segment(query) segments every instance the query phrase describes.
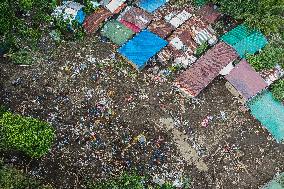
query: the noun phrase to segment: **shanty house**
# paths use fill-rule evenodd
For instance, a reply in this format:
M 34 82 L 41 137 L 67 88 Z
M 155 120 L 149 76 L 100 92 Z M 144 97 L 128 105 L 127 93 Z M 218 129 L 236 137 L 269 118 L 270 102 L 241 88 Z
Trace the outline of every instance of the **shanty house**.
M 121 47 L 118 50 L 119 53 L 130 61 L 130 62 L 137 70 L 141 70 L 146 66 L 149 59 L 155 55 L 163 48 L 168 44 L 167 41 L 166 41 L 155 34 L 147 30 L 143 30 Z
M 210 83 L 218 76 L 220 71 L 225 67 L 232 62 L 237 59 L 238 56 L 234 49 L 228 45 L 222 42 L 220 42 L 210 49 L 202 56 L 190 67 L 176 78 L 175 84 L 180 90 L 190 96 L 196 96 Z
M 215 23 L 221 16 L 221 13 L 217 11 L 217 7 L 215 5 L 211 4 L 207 4 L 203 6 L 197 11 L 197 14 L 208 23 L 211 24 Z
M 127 7 L 125 11 L 119 16 L 118 20 L 127 27 L 129 28 L 136 33 L 144 29 L 148 26 L 152 19 L 152 15 L 144 10 L 136 7 Z
M 103 7 L 100 7 L 100 8 L 86 18 L 85 22 L 84 22 L 83 26 L 87 33 L 93 33 L 97 31 L 102 23 L 108 19 L 112 14 L 110 11 Z
M 107 22 L 106 22 L 101 31 L 101 35 L 106 37 L 108 38 L 114 43 L 119 46 L 123 45 L 126 42 L 132 37 L 135 33 L 131 30 L 118 21 L 116 20 L 111 20 Z
M 267 87 L 267 85 L 260 75 L 249 65 L 245 59 L 242 59 L 229 74 L 224 77 L 229 81 L 229 82 L 239 93 L 244 99 L 245 102 L 255 96 L 262 91 Z

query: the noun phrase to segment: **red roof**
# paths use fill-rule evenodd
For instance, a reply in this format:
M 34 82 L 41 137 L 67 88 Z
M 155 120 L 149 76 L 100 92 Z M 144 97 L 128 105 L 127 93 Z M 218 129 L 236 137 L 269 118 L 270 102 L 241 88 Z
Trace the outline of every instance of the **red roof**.
M 214 78 L 218 76 L 220 71 L 230 63 L 235 60 L 238 56 L 235 50 L 231 47 L 223 42 L 220 42 L 210 49 L 200 58 L 189 68 L 180 75 L 178 77 L 175 82 L 176 86 L 191 96 L 197 96 L 208 84 L 214 80 Z
M 235 68 L 225 77 L 239 92 L 243 97 L 247 100 L 254 96 L 258 93 L 260 92 L 267 87 L 266 83 L 258 73 L 249 65 L 245 59 L 244 59 L 238 64 L 237 64 Z

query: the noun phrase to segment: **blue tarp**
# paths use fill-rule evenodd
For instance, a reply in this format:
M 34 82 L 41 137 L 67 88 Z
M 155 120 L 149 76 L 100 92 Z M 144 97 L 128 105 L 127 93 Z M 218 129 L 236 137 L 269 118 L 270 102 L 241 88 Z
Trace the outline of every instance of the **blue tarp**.
M 233 46 L 233 47 L 238 53 L 241 58 L 243 58 L 247 53 L 249 54 L 253 54 L 257 52 L 265 46 L 268 42 L 266 38 L 261 32 L 255 31 L 250 35 L 237 43 L 234 45 Z
M 143 9 L 149 12 L 153 12 L 154 11 L 165 4 L 168 1 L 166 0 L 141 0 L 138 2 L 138 6 Z
M 265 91 L 265 92 L 256 97 L 251 101 L 248 103 L 248 107 L 249 107 L 253 116 L 260 121 L 263 126 L 271 133 L 278 143 L 279 142 L 284 141 L 284 106 L 278 101 L 274 99 L 271 92 Z
M 84 20 L 85 20 L 85 16 L 86 16 L 84 11 L 82 10 L 84 9 L 80 9 L 77 13 L 76 17 L 75 18 L 78 22 L 79 24 L 83 24 Z
M 120 48 L 119 47 L 118 52 L 121 54 L 134 64 L 135 67 L 139 70 L 143 69 L 147 63 L 147 62 L 150 58 L 156 54 L 164 47 L 169 43 L 153 33 L 148 31 L 149 30 L 143 30 L 143 31 L 139 33 L 132 39 L 125 44 Z

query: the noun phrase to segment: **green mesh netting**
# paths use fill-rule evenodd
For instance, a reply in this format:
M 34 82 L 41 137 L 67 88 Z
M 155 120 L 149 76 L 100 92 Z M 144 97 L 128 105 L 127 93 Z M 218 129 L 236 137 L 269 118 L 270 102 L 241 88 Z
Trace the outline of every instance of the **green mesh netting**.
M 274 180 L 272 180 L 261 188 L 262 189 L 284 189 L 284 172 L 282 173 L 281 173 L 277 176 L 272 179 Z
M 104 36 L 108 38 L 114 43 L 120 46 L 121 45 L 122 45 L 131 38 L 134 34 L 134 32 L 119 22 L 120 21 L 114 20 L 110 20 L 112 21 L 108 21 L 104 26 L 101 32 L 102 36 Z
M 243 25 L 240 25 L 236 27 L 230 31 L 224 34 L 220 39 L 226 43 L 232 46 L 249 36 L 251 33 L 251 32 L 246 26 L 242 24 Z
M 255 31 L 252 34 L 237 43 L 238 44 L 233 45 L 233 47 L 238 53 L 241 58 L 243 58 L 247 53 L 249 54 L 253 54 L 257 52 L 267 44 L 268 42 L 266 38 L 261 32 Z
M 278 143 L 284 140 L 284 106 L 278 101 L 274 99 L 271 92 L 267 91 L 266 91 L 256 97 L 251 101 L 248 103 L 248 107 L 249 107 L 253 116 L 260 121 L 263 126 L 271 133 Z

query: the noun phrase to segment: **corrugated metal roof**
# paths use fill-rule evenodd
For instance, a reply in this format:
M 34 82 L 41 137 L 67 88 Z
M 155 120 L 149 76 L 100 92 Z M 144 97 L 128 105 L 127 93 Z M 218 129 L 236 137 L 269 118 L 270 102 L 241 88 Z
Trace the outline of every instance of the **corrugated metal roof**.
M 208 44 L 215 44 L 217 41 L 217 39 L 214 33 L 214 31 L 210 26 L 208 23 L 202 21 L 200 17 L 192 17 L 182 25 L 180 25 L 182 26 L 178 29 L 182 31 L 187 31 L 197 44 L 201 44 L 207 41 L 210 43 Z
M 95 12 L 86 18 L 86 19 L 83 25 L 87 33 L 91 33 L 96 32 L 102 23 L 103 22 L 112 15 L 112 13 L 106 9 L 102 7 Z
M 182 28 L 178 28 L 177 30 L 173 32 L 171 36 L 167 39 L 172 46 L 180 50 L 185 50 L 183 51 L 191 52 L 191 54 L 193 54 L 198 46 L 191 37 L 191 34 L 189 30 L 185 27 L 180 27 Z M 179 43 L 176 43 L 177 42 Z
M 163 19 L 167 22 L 171 24 L 174 28 L 176 28 L 183 24 L 183 23 L 189 19 L 193 16 L 193 8 L 189 6 L 183 7 L 175 7 L 171 5 L 167 5 L 155 11 L 154 16 L 154 20 L 159 20 Z
M 123 3 L 127 1 L 125 0 L 112 0 L 107 4 L 105 6 L 110 12 L 114 13 L 118 13 L 127 5 Z
M 178 77 L 175 82 L 176 86 L 191 96 L 197 96 L 214 78 L 218 76 L 220 71 L 231 62 L 235 60 L 238 56 L 234 49 L 222 42 L 220 42 L 210 49 L 200 58 L 189 68 L 184 72 L 180 75 Z
M 174 29 L 174 27 L 170 24 L 164 20 L 162 19 L 157 21 L 152 21 L 148 27 L 149 30 L 154 33 L 158 35 L 163 38 L 167 38 L 172 32 Z
M 221 15 L 222 14 L 215 9 L 213 4 L 207 4 L 200 8 L 197 12 L 197 14 L 201 17 L 207 22 L 211 24 L 215 23 L 220 17 Z
M 148 31 L 149 30 L 144 30 L 139 33 L 132 39 L 125 44 L 120 48 L 119 47 L 118 52 L 128 59 L 135 67 L 139 70 L 143 69 L 147 63 L 148 60 L 155 55 L 164 47 L 167 45 L 167 41 L 164 40 L 158 36 L 153 33 Z
M 122 45 L 123 44 L 131 38 L 135 33 L 131 30 L 118 21 L 116 20 L 113 20 L 106 22 L 104 26 L 101 31 L 101 35 L 104 36 L 108 38 L 114 43 L 118 45 Z
M 160 7 L 167 3 L 170 0 L 139 0 L 138 5 L 141 8 L 149 12 L 153 12 Z
M 238 44 L 233 45 L 233 48 L 238 52 L 239 56 L 243 58 L 247 53 L 249 54 L 253 54 L 257 52 L 267 44 L 268 42 L 266 38 L 261 32 L 255 31 L 252 34 L 237 43 Z
M 249 30 L 246 26 L 242 24 L 243 25 L 239 25 L 230 31 L 224 34 L 220 39 L 226 43 L 232 46 L 236 44 L 250 35 L 252 31 Z
M 248 103 L 248 107 L 249 107 L 253 116 L 260 121 L 263 126 L 271 133 L 278 143 L 279 142 L 284 141 L 284 106 L 278 101 L 274 99 L 272 93 L 267 91 L 263 92 L 265 93 L 259 95 L 252 100 Z
M 136 7 L 131 7 L 124 13 L 123 14 L 119 19 L 121 22 L 121 20 L 125 22 L 125 21 L 134 25 L 141 30 L 144 29 L 148 26 L 152 19 L 152 15 L 147 12 L 146 11 Z
M 267 87 L 267 85 L 260 75 L 248 64 L 246 60 L 243 59 L 239 64 L 237 64 L 235 68 L 227 75 L 225 77 L 239 92 L 243 97 L 247 100 L 253 97 L 263 90 Z

